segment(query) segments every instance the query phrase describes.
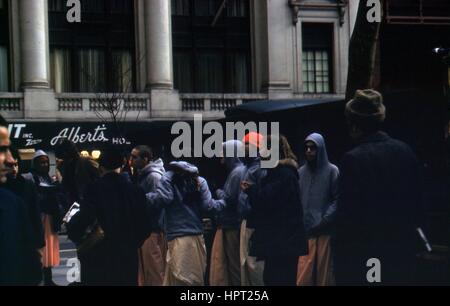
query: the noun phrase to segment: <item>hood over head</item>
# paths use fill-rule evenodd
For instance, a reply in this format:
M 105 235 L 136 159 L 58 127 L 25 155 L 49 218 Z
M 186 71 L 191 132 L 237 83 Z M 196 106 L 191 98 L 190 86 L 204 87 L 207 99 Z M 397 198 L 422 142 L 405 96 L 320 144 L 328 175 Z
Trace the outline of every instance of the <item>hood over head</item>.
M 325 141 L 322 135 L 317 133 L 312 133 L 305 139 L 304 143 L 306 144 L 306 142 L 311 141 L 316 145 L 317 149 L 316 168 L 320 168 L 328 164 L 329 162 L 328 156 L 326 148 Z
M 155 172 L 161 174 L 159 175 L 163 175 L 165 173 L 164 164 L 163 160 L 159 158 L 158 160 L 152 161 L 142 169 L 141 174 L 145 176 L 151 173 Z
M 223 143 L 223 156 L 225 160 L 225 165 L 229 173 L 237 167 L 242 165 L 242 162 L 240 157 L 238 156 L 244 156 L 244 145 L 241 141 L 237 140 L 230 140 Z

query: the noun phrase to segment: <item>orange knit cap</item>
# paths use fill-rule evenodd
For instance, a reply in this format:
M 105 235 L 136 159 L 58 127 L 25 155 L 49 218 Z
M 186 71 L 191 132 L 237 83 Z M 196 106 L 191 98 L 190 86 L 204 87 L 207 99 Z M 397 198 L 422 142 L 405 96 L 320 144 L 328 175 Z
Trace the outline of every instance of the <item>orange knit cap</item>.
M 262 148 L 264 141 L 264 136 L 256 132 L 250 132 L 244 136 L 243 140 L 244 144 L 248 144 L 249 143 L 255 146 L 259 149 L 263 149 Z

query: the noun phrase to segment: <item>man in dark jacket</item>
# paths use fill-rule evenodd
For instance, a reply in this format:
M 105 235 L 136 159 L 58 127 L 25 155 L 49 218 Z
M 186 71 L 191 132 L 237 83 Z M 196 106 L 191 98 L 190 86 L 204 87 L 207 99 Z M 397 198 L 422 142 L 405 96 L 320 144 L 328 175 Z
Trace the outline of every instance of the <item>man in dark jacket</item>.
M 152 233 L 139 250 L 139 284 L 147 286 L 161 286 L 164 280 L 165 262 L 165 240 L 159 223 L 160 221 L 161 211 L 152 211 L 151 218 L 147 221 L 152 229 Z M 165 172 L 163 160 L 159 159 L 154 159 L 153 150 L 147 146 L 142 145 L 134 148 L 131 153 L 131 165 L 135 172 L 137 184 L 145 194 L 155 191 L 158 184 Z
M 71 240 L 79 245 L 78 251 L 81 264 L 81 282 L 87 286 L 106 285 L 119 286 L 136 286 L 138 279 L 138 249 L 151 233 L 147 220 L 147 209 L 144 193 L 125 179 L 120 173 L 120 168 L 122 164 L 122 157 L 119 151 L 114 148 L 107 148 L 100 158 L 100 165 L 104 171 L 103 176 L 88 187 L 84 197 L 80 204 L 80 211 L 74 215 L 67 225 L 68 235 Z M 86 235 L 88 229 L 92 229 L 91 234 Z M 88 240 L 92 242 L 89 248 L 87 246 Z
M 271 135 L 268 140 L 273 144 L 279 143 L 279 147 L 275 148 L 271 145 L 272 149 L 278 149 L 280 159 L 275 168 L 270 168 L 258 184 L 244 183 L 246 186 L 245 190 L 253 200 L 251 209 L 254 216 L 255 231 L 251 237 L 250 250 L 249 256 L 255 256 L 259 260 L 264 260 L 264 284 L 271 286 L 295 286 L 297 270 L 298 258 L 309 253 L 303 221 L 303 210 L 300 200 L 300 190 L 298 182 L 298 164 L 287 140 L 284 136 Z
M 35 246 L 36 250 L 42 249 L 45 245 L 44 232 L 38 202 L 38 196 L 36 187 L 31 181 L 27 180 L 21 175 L 19 166 L 21 159 L 18 150 L 15 148 L 11 147 L 12 160 L 12 164 L 7 163 L 7 166 L 11 171 L 8 176 L 7 181 L 3 186 L 10 191 L 23 200 L 26 206 L 34 236 Z
M 5 285 L 37 285 L 42 279 L 40 259 L 36 251 L 36 244 L 34 241 L 34 235 L 31 226 L 31 222 L 24 203 L 20 198 L 4 188 L 0 186 L 0 286 Z M 0 183 L 6 183 L 9 170 L 5 163 L 14 163 L 10 149 L 10 140 L 6 122 L 0 115 Z
M 390 137 L 379 129 L 385 118 L 385 110 L 381 94 L 373 90 L 357 90 L 354 99 L 346 104 L 346 115 L 349 125 L 351 137 L 359 144 L 345 155 L 341 167 L 341 191 L 338 203 L 336 243 L 336 280 L 339 285 L 369 285 L 374 282 L 389 285 L 407 284 L 411 281 L 414 268 L 416 230 L 419 225 L 420 206 L 419 165 L 415 155 L 407 145 Z M 379 263 L 381 267 L 372 266 Z

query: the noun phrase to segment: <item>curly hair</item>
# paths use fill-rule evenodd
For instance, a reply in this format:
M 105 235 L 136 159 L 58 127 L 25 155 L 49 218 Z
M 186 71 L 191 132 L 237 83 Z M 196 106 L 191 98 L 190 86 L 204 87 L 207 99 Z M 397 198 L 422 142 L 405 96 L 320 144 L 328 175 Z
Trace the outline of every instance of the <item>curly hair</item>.
M 267 144 L 268 148 L 270 146 L 271 150 L 273 150 L 272 145 L 273 140 L 277 139 L 279 144 L 278 151 L 279 149 L 279 159 L 282 160 L 287 159 L 291 159 L 295 161 L 297 161 L 297 157 L 296 156 L 293 152 L 289 143 L 287 139 L 284 135 L 280 134 L 281 135 L 269 135 L 267 138 Z

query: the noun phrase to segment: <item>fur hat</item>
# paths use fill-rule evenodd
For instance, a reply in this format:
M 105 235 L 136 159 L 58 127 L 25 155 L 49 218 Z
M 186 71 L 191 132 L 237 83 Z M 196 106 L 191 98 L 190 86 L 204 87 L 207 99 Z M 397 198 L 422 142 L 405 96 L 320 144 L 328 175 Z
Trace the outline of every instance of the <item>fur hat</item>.
M 381 123 L 385 120 L 386 111 L 385 107 L 383 103 L 383 99 L 382 95 L 378 92 L 372 89 L 365 89 L 363 90 L 357 90 L 353 99 L 349 101 L 346 105 L 345 110 L 346 117 L 350 120 L 359 123 L 365 123 L 371 121 L 374 123 Z
M 114 170 L 121 167 L 123 163 L 123 157 L 124 157 L 118 147 L 111 145 L 110 145 L 105 148 L 100 156 L 99 161 L 100 166 L 108 170 Z
M 48 158 L 48 156 L 43 150 L 39 150 L 35 152 L 33 157 L 33 161 L 38 158 L 44 156 Z

